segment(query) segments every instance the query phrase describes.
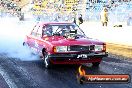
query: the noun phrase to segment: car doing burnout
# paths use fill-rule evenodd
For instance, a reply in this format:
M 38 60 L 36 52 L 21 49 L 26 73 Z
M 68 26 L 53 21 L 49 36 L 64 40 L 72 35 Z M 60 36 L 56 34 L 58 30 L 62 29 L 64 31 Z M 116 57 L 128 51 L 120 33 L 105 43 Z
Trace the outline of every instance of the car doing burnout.
M 87 37 L 84 33 L 79 27 L 79 26 L 73 23 L 45 23 L 41 22 L 43 23 L 37 23 L 34 27 L 30 34 L 26 36 L 26 38 L 23 44 L 29 47 L 33 50 L 34 50 L 40 55 L 42 55 L 42 58 L 44 62 L 46 68 L 48 68 L 52 66 L 54 64 L 77 64 L 88 63 L 92 63 L 94 67 L 95 66 L 99 66 L 100 63 L 103 57 L 105 57 L 108 55 L 106 51 L 106 44 L 97 40 L 93 40 L 93 39 Z

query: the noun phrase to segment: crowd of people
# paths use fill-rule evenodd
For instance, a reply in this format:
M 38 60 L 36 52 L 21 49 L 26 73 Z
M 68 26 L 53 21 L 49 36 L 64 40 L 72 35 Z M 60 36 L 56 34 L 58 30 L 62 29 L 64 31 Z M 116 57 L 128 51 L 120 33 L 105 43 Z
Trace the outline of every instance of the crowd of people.
M 21 9 L 18 5 L 17 7 L 17 4 L 14 3 L 10 0 L 0 0 L 0 5 L 2 9 L 3 6 L 4 9 L 9 10 L 13 10 L 14 12 L 21 11 Z
M 69 12 L 64 10 L 64 6 L 57 2 L 48 2 L 46 5 L 46 7 L 42 7 L 45 5 L 36 6 L 42 8 L 38 10 L 36 9 L 38 8 L 33 8 L 30 10 L 34 13 L 31 14 L 38 13 L 35 15 L 39 18 L 36 20 L 41 20 L 41 16 L 42 17 L 46 16 L 45 17 L 50 19 L 50 15 L 52 19 L 52 20 L 57 21 L 59 21 L 59 19 L 67 21 L 68 21 L 72 22 L 71 21 L 79 25 L 83 23 L 83 22 L 87 20 L 85 14 L 82 15 L 82 13 L 78 13 L 77 11 L 73 11 Z M 90 17 L 92 18 L 94 16 L 96 17 L 98 15 L 97 20 L 99 17 L 99 19 L 102 24 L 102 26 L 107 26 L 109 21 L 111 21 L 109 16 L 109 12 L 112 11 L 109 7 L 117 8 L 119 6 L 116 3 L 110 0 L 111 2 L 110 1 L 108 6 L 107 4 L 102 10 L 102 8 L 101 6 L 102 11 L 98 11 L 100 14 L 91 11 L 91 13 L 96 14 L 98 14 L 96 15 L 92 15 L 91 16 L 90 11 L 86 13 L 89 14 L 86 16 L 89 16 L 88 19 L 90 22 Z M 0 11 L 1 13 L 5 11 L 6 12 L 10 12 L 12 14 L 17 16 L 17 18 L 18 16 L 20 20 L 23 20 L 24 18 L 24 14 L 22 12 L 20 7 L 15 3 L 11 0 L 0 0 Z M 42 12 L 44 14 L 41 14 Z M 128 22 L 129 24 L 129 19 Z M 40 11 L 41 13 L 39 13 Z M 35 5 L 35 2 L 34 3 Z M 130 18 L 131 20 L 131 17 Z
M 54 16 L 54 20 L 58 21 L 59 18 L 64 16 L 65 19 L 64 20 L 71 20 L 72 21 L 70 17 L 72 17 L 74 23 L 78 24 L 78 25 L 82 24 L 84 21 L 82 14 L 78 14 L 78 15 L 71 15 L 71 13 L 67 14 L 67 16 L 65 16 L 62 13 L 66 11 L 61 12 L 61 8 L 60 7 L 63 7 L 62 6 L 58 4 L 58 5 L 57 4 L 50 4 L 49 2 L 46 6 L 47 6 L 46 9 L 48 10 L 48 13 L 47 13 L 49 15 L 51 14 L 51 16 Z M 2 12 L 2 8 L 4 8 L 4 11 L 6 9 L 7 12 L 10 12 L 11 14 L 15 15 L 20 18 L 21 21 L 23 18 L 22 16 L 23 14 L 21 13 L 21 8 L 19 6 L 17 6 L 18 5 L 13 2 L 13 1 L 10 0 L 0 0 L 1 13 Z M 108 22 L 108 17 L 107 17 L 108 16 L 106 11 L 102 11 L 101 20 L 102 21 L 102 24 L 103 26 L 105 25 L 105 26 L 107 26 L 107 22 Z M 39 19 L 38 20 L 40 20 L 41 17 L 39 15 L 41 14 L 38 15 L 39 17 L 38 17 Z M 44 10 L 40 12 L 43 12 L 44 13 Z M 49 11 L 51 9 L 52 11 Z M 61 13 L 59 13 L 60 11 Z M 70 14 L 70 16 L 68 16 Z M 52 7 L 54 7 L 52 8 Z M 53 8 L 55 8 L 53 9 Z M 54 13 L 52 14 L 52 13 Z M 66 15 L 65 13 L 64 13 Z M 49 9 L 49 10 L 48 10 Z M 46 11 L 45 11 L 46 12 Z M 49 13 L 50 12 L 50 13 Z M 56 13 L 56 14 L 55 13 Z M 57 13 L 58 13 L 58 14 Z M 43 14 L 42 14 L 43 15 Z M 57 14 L 57 15 L 56 14 Z M 104 15 L 104 16 L 103 16 Z
M 10 0 L 0 0 L 0 11 L 2 16 L 2 13 L 11 13 L 9 14 L 14 15 L 18 17 L 19 17 L 20 20 L 23 20 L 24 18 L 23 13 L 21 13 L 21 9 L 17 4 Z

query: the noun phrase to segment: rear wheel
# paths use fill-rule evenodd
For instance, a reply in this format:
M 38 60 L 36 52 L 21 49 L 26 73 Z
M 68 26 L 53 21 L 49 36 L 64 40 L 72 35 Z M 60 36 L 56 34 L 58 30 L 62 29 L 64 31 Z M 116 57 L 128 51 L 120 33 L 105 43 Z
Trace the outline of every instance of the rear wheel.
M 94 67 L 99 67 L 100 63 L 101 62 L 96 62 L 92 63 Z
M 23 46 L 27 45 L 25 44 L 27 43 L 23 42 Z
M 23 42 L 23 46 L 28 47 L 28 44 L 25 42 Z
M 52 64 L 49 58 L 49 56 L 47 52 L 43 52 L 43 55 L 45 68 L 49 69 L 50 67 L 51 69 Z

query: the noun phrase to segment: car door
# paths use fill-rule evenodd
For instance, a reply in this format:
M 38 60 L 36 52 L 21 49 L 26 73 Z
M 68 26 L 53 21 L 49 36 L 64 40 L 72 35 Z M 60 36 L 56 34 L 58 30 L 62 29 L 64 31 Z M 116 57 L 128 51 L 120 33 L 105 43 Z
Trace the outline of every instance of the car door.
M 27 35 L 28 45 L 31 47 L 29 48 L 35 49 L 36 43 L 37 33 L 39 26 L 40 25 L 35 25 L 32 31 L 31 32 L 31 33 L 28 37 Z
M 42 33 L 42 29 L 43 29 L 42 25 L 40 25 L 36 33 L 36 37 L 34 46 L 37 50 L 37 52 L 41 52 L 44 45 L 43 46 L 44 42 L 43 44 Z

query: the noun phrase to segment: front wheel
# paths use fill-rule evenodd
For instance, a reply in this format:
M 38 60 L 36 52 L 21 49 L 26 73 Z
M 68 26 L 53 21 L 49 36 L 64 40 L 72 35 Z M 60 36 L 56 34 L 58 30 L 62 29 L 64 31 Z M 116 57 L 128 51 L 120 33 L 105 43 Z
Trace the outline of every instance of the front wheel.
M 48 69 L 51 68 L 52 64 L 49 58 L 49 57 L 48 53 L 44 52 L 43 54 L 44 58 L 43 56 L 44 60 L 45 69 L 46 68 Z

